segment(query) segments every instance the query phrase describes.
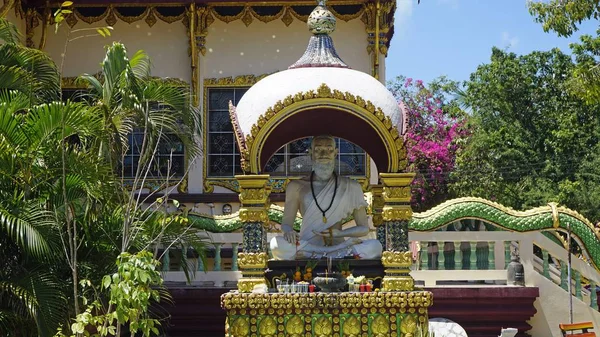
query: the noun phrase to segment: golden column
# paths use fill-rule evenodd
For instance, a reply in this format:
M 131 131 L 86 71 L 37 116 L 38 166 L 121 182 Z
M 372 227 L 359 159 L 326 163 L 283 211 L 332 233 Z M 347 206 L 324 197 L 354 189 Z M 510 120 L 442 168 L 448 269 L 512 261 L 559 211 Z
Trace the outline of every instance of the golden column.
M 411 194 L 410 185 L 415 175 L 414 173 L 380 173 L 380 180 L 383 186 L 382 196 L 384 201 L 382 216 L 385 229 L 385 236 L 386 242 L 382 256 L 382 263 L 385 269 L 385 274 L 382 286 L 385 291 L 412 291 L 414 288 L 414 281 L 409 274 L 412 263 L 412 254 L 409 249 L 408 232 L 408 223 L 412 215 L 412 210 L 410 204 Z
M 251 292 L 256 284 L 266 284 L 264 274 L 267 264 L 268 257 L 267 250 L 267 233 L 265 226 L 269 220 L 268 215 L 270 188 L 268 184 L 269 180 L 269 175 L 237 175 L 235 177 L 239 183 L 240 189 L 239 199 L 242 205 L 239 214 L 240 220 L 244 223 L 243 228 L 243 253 L 239 253 L 238 263 L 243 276 L 238 283 L 238 290 L 241 292 Z
M 376 237 L 381 243 L 383 247 L 386 247 L 386 229 L 383 223 L 383 213 L 384 202 L 382 194 L 383 192 L 383 185 L 371 185 L 372 200 L 372 204 L 371 208 L 372 210 L 372 214 L 373 224 L 376 230 Z

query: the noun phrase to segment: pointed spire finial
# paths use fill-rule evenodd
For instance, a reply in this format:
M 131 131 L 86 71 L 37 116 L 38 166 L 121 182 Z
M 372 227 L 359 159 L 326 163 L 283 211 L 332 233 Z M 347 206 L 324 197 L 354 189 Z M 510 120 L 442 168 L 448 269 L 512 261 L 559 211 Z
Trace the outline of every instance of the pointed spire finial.
M 318 4 L 316 8 L 312 11 L 308 18 L 307 23 L 310 31 L 314 34 L 328 34 L 332 33 L 335 29 L 336 23 L 336 19 L 334 15 L 327 9 L 326 4 L 327 0 L 318 0 Z

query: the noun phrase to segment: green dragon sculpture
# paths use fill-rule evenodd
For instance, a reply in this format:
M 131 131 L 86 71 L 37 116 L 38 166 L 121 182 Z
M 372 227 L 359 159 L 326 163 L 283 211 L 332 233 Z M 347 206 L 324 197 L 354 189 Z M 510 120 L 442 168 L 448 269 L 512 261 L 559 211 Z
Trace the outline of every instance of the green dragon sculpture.
M 482 220 L 503 229 L 516 232 L 547 231 L 553 233 L 557 231 L 566 232 L 570 226 L 573 237 L 579 241 L 582 249 L 587 253 L 596 269 L 600 270 L 600 229 L 596 228 L 591 222 L 576 211 L 550 203 L 544 206 L 525 211 L 517 211 L 497 203 L 481 198 L 468 197 L 449 200 L 427 211 L 420 213 L 414 213 L 409 225 L 410 231 L 432 231 L 459 220 L 468 219 Z M 196 227 L 211 232 L 219 233 L 240 231 L 243 224 L 236 213 L 226 216 L 212 216 L 204 214 L 191 214 L 187 215 L 191 223 Z M 272 205 L 268 211 L 271 229 L 275 231 L 283 216 L 283 207 Z M 299 230 L 302 219 L 298 216 L 294 224 L 294 229 Z M 564 242 L 559 236 L 553 235 L 554 240 Z M 345 221 L 351 221 L 352 217 Z

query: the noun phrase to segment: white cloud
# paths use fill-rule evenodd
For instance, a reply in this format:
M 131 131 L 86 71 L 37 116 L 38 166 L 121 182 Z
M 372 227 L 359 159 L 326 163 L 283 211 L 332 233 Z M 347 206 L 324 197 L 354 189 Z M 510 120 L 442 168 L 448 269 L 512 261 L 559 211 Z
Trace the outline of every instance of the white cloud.
M 502 45 L 506 48 L 513 48 L 513 49 L 517 47 L 519 43 L 519 38 L 515 36 L 511 36 L 508 32 L 503 32 L 502 35 Z

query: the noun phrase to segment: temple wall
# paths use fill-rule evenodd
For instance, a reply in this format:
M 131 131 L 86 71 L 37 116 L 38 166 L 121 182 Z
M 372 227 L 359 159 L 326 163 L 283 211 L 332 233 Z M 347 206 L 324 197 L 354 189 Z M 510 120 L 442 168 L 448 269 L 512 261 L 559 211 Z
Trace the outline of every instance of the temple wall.
M 17 15 L 14 8 L 9 10 L 6 16 L 6 19 L 10 22 L 14 24 L 15 24 L 22 36 L 22 40 L 24 43 L 25 29 L 25 20 Z
M 202 75 L 207 78 L 234 76 L 245 74 L 265 74 L 283 70 L 300 58 L 304 52 L 311 35 L 303 21 L 295 20 L 287 27 L 280 19 L 267 23 L 255 21 L 248 27 L 240 20 L 228 23 L 217 20 L 209 28 L 206 45 L 207 51 L 205 56 L 201 58 L 201 67 L 204 71 Z M 341 58 L 353 69 L 369 73 L 371 68 L 369 58 L 366 49 L 367 44 L 364 23 L 360 20 L 356 19 L 349 22 L 338 20 L 337 29 L 332 35 L 336 49 Z M 356 38 L 365 35 L 364 39 Z M 347 40 L 343 37 L 353 37 Z
M 226 23 L 217 19 L 211 25 L 206 40 L 206 54 L 199 57 L 198 97 L 203 108 L 203 79 L 210 78 L 235 77 L 241 75 L 261 75 L 284 70 L 301 57 L 311 35 L 304 22 L 295 19 L 288 27 L 280 19 L 265 23 L 255 20 L 248 27 L 240 20 Z M 64 62 L 63 77 L 74 77 L 86 73 L 97 73 L 105 53 L 105 47 L 116 41 L 122 42 L 127 48 L 130 55 L 141 49 L 149 55 L 153 64 L 152 71 L 153 76 L 178 78 L 191 83 L 191 59 L 188 54 L 189 42 L 186 28 L 181 21 L 169 24 L 159 20 L 150 28 L 143 20 L 129 24 L 120 20 L 115 24 L 110 37 L 100 37 L 93 29 L 71 33 L 71 39 L 85 35 L 94 35 L 69 42 Z M 359 18 L 348 22 L 338 20 L 337 29 L 332 35 L 338 55 L 352 68 L 367 73 L 371 72 L 372 61 L 366 50 L 367 42 L 364 24 Z M 52 26 L 48 31 L 45 51 L 60 65 L 67 37 L 69 26 L 65 23 L 56 34 Z M 191 164 L 188 179 L 188 193 L 203 193 L 203 158 L 199 158 Z M 72 30 L 102 27 L 106 25 L 104 20 L 90 25 L 80 20 Z M 371 164 L 371 180 L 377 182 L 377 171 L 375 165 Z M 41 34 L 41 27 L 36 27 L 34 41 L 38 45 Z M 215 186 L 214 193 L 230 193 L 230 190 Z M 382 74 L 384 74 L 384 59 L 382 55 Z M 198 142 L 203 142 L 200 136 Z
M 94 29 L 81 32 L 72 32 L 70 39 L 85 35 L 95 35 L 89 37 L 85 37 L 69 42 L 64 64 L 63 77 L 79 76 L 83 73 L 97 73 L 100 69 L 100 64 L 105 54 L 105 47 L 115 42 L 123 42 L 131 56 L 138 50 L 144 50 L 150 57 L 153 65 L 151 73 L 155 76 L 178 78 L 187 82 L 191 82 L 190 58 L 188 54 L 189 42 L 185 26 L 180 22 L 169 24 L 159 20 L 152 28 L 142 21 L 135 22 L 131 24 L 121 21 L 116 23 L 110 37 L 105 38 L 96 34 Z M 69 27 L 65 23 L 55 35 L 53 28 L 49 30 L 45 49 L 56 62 L 60 64 L 66 41 Z M 81 21 L 74 26 L 73 30 L 106 26 L 106 24 L 102 21 L 89 25 Z M 41 29 L 39 26 L 36 30 L 36 37 L 34 41 L 38 42 L 41 34 Z

